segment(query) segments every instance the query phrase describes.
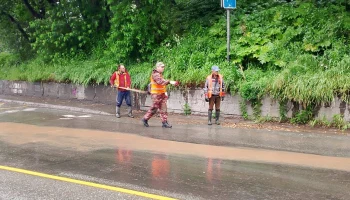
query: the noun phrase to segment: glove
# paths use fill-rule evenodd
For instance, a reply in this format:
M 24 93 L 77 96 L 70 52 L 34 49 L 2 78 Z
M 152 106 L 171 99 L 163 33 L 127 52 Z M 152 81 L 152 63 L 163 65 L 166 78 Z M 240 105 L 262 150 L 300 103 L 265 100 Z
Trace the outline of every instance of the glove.
M 224 97 L 225 96 L 221 97 L 221 101 L 224 101 Z
M 170 81 L 170 85 L 171 84 L 175 86 L 178 86 L 179 84 L 179 82 L 177 81 Z
M 209 102 L 209 99 L 207 94 L 205 94 L 205 101 L 208 102 Z

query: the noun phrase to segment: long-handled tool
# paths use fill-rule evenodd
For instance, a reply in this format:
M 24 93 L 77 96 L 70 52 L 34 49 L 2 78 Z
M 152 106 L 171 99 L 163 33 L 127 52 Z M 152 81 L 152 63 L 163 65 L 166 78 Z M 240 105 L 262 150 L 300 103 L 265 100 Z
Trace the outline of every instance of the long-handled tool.
M 145 94 L 149 92 L 141 90 L 131 88 L 119 87 L 118 88 L 119 88 L 127 90 L 136 92 L 141 93 L 145 93 Z M 118 87 L 114 87 L 116 88 Z

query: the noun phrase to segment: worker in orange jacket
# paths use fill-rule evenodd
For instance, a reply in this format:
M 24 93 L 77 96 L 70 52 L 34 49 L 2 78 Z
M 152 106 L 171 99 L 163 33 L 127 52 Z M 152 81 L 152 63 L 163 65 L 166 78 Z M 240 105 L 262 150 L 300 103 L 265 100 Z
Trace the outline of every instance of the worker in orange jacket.
M 166 86 L 169 84 L 175 85 L 175 86 L 179 85 L 179 81 L 172 81 L 164 79 L 162 74 L 166 65 L 162 62 L 157 62 L 155 68 L 152 72 L 152 74 L 150 78 L 151 83 L 150 86 L 150 90 L 151 96 L 153 103 L 148 112 L 143 116 L 142 121 L 145 127 L 149 127 L 148 121 L 159 109 L 163 128 L 173 128 L 171 127 L 173 126 L 168 123 L 167 103 L 168 95 L 167 97 Z
M 219 70 L 220 70 L 218 66 L 212 66 L 212 73 L 208 76 L 207 76 L 204 89 L 205 97 L 205 102 L 209 102 L 208 117 L 208 125 L 212 125 L 212 112 L 215 104 L 215 114 L 216 124 L 219 125 L 220 123 L 219 119 L 220 117 L 220 107 L 221 101 L 223 101 L 225 96 L 225 92 L 224 90 L 225 86 L 224 82 L 223 77 L 220 73 L 219 75 Z
M 132 93 L 128 90 L 124 88 L 130 88 L 131 86 L 131 79 L 130 75 L 126 69 L 124 65 L 120 64 L 117 67 L 117 71 L 113 73 L 111 77 L 110 76 L 110 81 L 111 87 L 116 87 L 118 91 L 117 93 L 116 102 L 116 117 L 120 119 L 120 108 L 124 99 L 125 99 L 126 103 L 128 107 L 128 116 L 133 119 L 132 109 L 131 94 Z

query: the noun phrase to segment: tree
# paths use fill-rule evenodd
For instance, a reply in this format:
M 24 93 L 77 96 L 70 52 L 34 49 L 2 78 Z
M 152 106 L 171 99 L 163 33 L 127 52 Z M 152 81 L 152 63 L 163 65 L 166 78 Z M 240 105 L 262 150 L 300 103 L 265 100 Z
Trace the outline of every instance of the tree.
M 108 11 L 106 1 L 90 0 L 62 0 L 58 2 L 46 12 L 45 18 L 41 20 L 35 20 L 31 22 L 30 27 L 33 31 L 32 36 L 36 39 L 32 46 L 36 50 L 38 54 L 43 55 L 48 59 L 57 58 L 63 56 L 74 56 L 81 53 L 84 54 L 89 54 L 91 50 L 98 40 L 103 39 L 104 35 L 108 32 L 109 26 Z
M 27 10 L 19 0 L 9 1 L 4 0 L 0 0 L 0 29 L 2 30 L 2 34 L 0 34 L 0 38 L 1 39 L 5 49 L 15 52 L 19 53 L 23 56 L 27 55 L 30 50 L 30 34 L 28 30 L 29 23 L 28 23 L 26 14 Z
M 109 3 L 112 15 L 110 22 L 111 22 L 111 28 L 109 34 L 108 43 L 110 48 L 110 52 L 117 60 L 128 59 L 147 59 L 154 49 L 160 46 L 163 41 L 174 34 L 173 30 L 176 30 L 177 24 L 174 16 L 177 11 L 177 7 L 173 3 L 175 1 L 167 0 L 157 0 L 135 1 L 123 0 L 119 2 L 111 2 Z

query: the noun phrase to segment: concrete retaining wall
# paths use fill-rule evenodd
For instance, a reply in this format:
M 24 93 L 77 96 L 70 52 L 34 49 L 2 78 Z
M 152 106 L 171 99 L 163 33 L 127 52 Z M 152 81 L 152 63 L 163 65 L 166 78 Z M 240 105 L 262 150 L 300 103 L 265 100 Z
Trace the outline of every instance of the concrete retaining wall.
M 108 86 L 98 85 L 82 86 L 82 85 L 58 83 L 35 83 L 19 81 L 8 81 L 0 80 L 0 94 L 45 97 L 64 99 L 72 99 L 85 100 L 113 105 L 115 104 L 116 94 L 116 90 Z M 178 90 L 169 92 L 168 111 L 178 113 L 183 113 L 185 103 L 187 103 L 190 107 L 193 114 L 207 114 L 208 104 L 204 100 L 204 92 L 200 89 L 193 89 L 191 90 Z M 320 105 L 319 107 L 315 112 L 317 117 L 320 118 L 326 117 L 328 120 L 332 120 L 333 116 L 341 113 L 346 121 L 350 121 L 350 105 L 342 101 L 337 97 L 332 103 Z M 238 95 L 227 95 L 222 103 L 222 113 L 226 115 L 237 116 L 241 116 L 239 104 L 243 99 Z M 261 114 L 264 116 L 279 117 L 279 102 L 269 97 L 267 97 L 262 100 Z M 149 95 L 133 93 L 133 104 L 136 109 L 147 110 L 151 104 L 151 99 Z M 287 102 L 287 109 L 288 111 L 287 116 L 292 117 L 294 113 L 302 108 L 297 103 Z M 247 102 L 247 110 L 249 115 L 252 115 L 253 110 L 249 102 Z

